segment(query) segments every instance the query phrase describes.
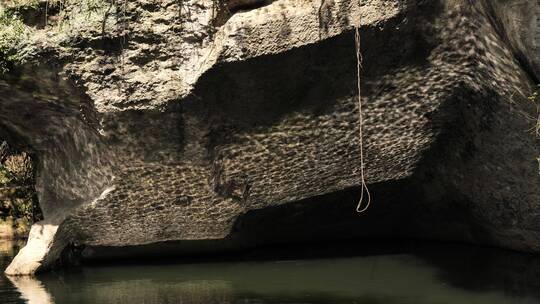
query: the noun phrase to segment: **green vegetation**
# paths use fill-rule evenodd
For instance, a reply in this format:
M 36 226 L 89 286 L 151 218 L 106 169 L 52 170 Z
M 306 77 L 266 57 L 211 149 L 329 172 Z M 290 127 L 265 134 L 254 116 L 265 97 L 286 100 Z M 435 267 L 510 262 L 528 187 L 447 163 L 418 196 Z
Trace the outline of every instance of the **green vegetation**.
M 27 36 L 29 32 L 29 28 L 23 23 L 17 11 L 2 6 L 0 9 L 0 74 L 6 73 L 12 64 L 21 61 L 21 58 L 18 56 L 17 47 Z
M 114 0 L 0 0 L 0 75 L 7 73 L 14 65 L 24 63 L 24 54 L 28 52 L 31 47 L 36 48 L 36 44 L 31 42 L 37 38 L 50 45 L 60 45 L 75 38 L 88 30 L 103 32 L 117 22 L 118 18 L 111 18 L 118 11 L 117 7 L 125 8 L 126 3 L 118 3 Z
M 4 142 L 0 146 L 0 220 L 5 221 L 9 219 L 23 219 L 30 223 L 41 216 L 37 202 L 37 199 L 34 187 L 34 167 L 32 158 L 27 153 L 14 151 Z

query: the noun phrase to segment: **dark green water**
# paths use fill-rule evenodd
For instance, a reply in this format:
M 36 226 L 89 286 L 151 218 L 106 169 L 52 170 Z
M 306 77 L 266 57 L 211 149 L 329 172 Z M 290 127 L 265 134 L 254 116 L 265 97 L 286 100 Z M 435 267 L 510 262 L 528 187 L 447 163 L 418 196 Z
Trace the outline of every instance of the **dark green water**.
M 540 303 L 540 257 L 491 249 L 452 245 L 422 245 L 359 256 L 301 260 L 220 262 L 206 263 L 102 266 L 85 267 L 28 278 L 10 279 L 0 276 L 0 303 L 227 303 L 242 303 L 246 304 L 265 303 L 336 303 L 367 304 L 382 303 L 389 304 L 400 303 L 421 304 L 458 303 L 462 304 L 485 303 L 489 304 L 508 303 Z M 0 243 L 1 267 L 5 267 L 17 249 L 12 243 Z

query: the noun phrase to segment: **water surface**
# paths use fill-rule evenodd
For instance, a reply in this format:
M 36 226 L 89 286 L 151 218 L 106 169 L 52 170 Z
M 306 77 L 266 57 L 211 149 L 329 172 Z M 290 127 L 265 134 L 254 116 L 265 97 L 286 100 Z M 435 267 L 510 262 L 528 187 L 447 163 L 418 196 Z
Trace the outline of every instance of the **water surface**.
M 275 303 L 330 303 L 373 304 L 377 303 L 394 304 L 484 303 L 488 304 L 509 303 L 540 303 L 540 257 L 504 251 L 456 245 L 418 245 L 407 248 L 347 257 L 253 261 L 243 261 L 151 264 L 141 265 L 107 265 L 84 267 L 41 275 L 34 278 L 13 278 L 0 277 L 0 303 L 214 303 L 237 303 L 252 304 Z M 0 267 L 4 268 L 18 249 L 16 244 L 4 242 L 0 246 Z

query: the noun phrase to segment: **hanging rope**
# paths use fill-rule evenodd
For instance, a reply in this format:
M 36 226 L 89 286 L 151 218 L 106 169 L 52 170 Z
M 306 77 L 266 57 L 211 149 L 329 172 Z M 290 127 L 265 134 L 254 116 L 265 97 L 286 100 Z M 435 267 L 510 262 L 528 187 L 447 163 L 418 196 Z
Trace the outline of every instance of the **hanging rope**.
M 357 26 L 355 29 L 355 44 L 356 48 L 357 70 L 357 82 L 358 96 L 359 118 L 359 139 L 360 161 L 360 170 L 361 192 L 359 201 L 356 210 L 359 213 L 365 212 L 369 208 L 371 201 L 371 196 L 365 180 L 364 171 L 364 164 L 363 141 L 363 114 L 362 110 L 361 89 L 361 78 L 362 62 L 363 60 L 361 52 L 361 44 L 359 28 Z M 365 196 L 368 199 L 364 207 L 363 205 Z

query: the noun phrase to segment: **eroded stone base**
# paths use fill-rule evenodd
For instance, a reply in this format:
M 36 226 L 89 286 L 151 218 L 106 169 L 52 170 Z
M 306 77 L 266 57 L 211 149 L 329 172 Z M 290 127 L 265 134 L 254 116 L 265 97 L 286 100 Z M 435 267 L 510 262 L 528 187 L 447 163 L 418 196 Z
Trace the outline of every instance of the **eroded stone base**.
M 62 243 L 62 246 L 55 237 L 58 229 L 58 225 L 46 221 L 42 221 L 33 225 L 31 228 L 27 244 L 24 248 L 22 248 L 5 271 L 5 275 L 30 275 L 47 268 L 55 261 L 56 261 L 64 247 Z

